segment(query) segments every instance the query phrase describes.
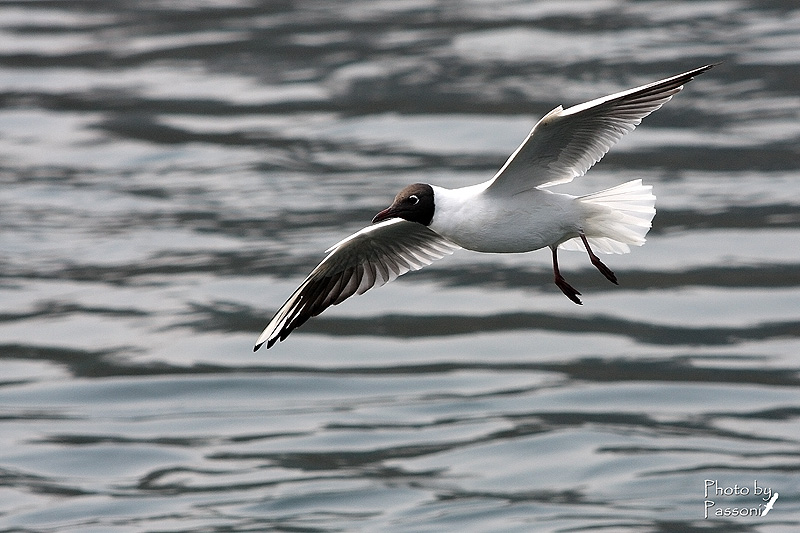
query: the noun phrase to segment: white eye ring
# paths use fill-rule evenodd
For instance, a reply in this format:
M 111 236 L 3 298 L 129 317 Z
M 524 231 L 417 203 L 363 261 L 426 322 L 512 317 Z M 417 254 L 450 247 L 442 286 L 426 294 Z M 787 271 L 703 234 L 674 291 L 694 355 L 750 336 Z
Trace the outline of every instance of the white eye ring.
M 417 195 L 410 195 L 408 198 L 409 201 L 411 201 L 412 205 L 416 205 L 419 201 L 419 199 Z

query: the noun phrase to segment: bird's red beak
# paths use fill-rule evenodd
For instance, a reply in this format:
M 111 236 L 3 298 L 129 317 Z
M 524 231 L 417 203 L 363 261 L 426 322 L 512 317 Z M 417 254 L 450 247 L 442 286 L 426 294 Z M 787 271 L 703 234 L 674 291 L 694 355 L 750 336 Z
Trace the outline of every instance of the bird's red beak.
M 372 223 L 376 223 L 392 218 L 396 217 L 394 209 L 391 206 L 377 213 L 372 220 Z

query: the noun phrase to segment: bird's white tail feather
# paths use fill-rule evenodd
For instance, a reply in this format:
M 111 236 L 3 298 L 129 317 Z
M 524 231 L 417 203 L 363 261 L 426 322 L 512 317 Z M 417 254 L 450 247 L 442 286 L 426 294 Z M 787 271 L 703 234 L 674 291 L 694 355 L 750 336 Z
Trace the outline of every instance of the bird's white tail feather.
M 642 246 L 645 242 L 645 237 L 651 227 L 651 222 L 655 214 L 655 197 L 652 193 L 652 187 L 643 185 L 641 179 L 628 182 L 606 190 L 579 197 L 578 200 L 584 212 L 584 222 L 583 231 L 594 251 L 604 253 L 626 253 L 630 251 L 629 245 Z M 560 248 L 567 250 L 585 250 L 580 238 L 573 238 L 561 244 Z

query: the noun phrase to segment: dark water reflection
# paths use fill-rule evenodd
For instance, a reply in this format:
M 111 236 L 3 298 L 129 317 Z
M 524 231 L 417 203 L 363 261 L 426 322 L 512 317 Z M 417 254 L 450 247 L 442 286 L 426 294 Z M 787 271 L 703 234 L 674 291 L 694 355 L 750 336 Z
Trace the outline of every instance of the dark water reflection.
M 645 531 L 794 532 L 800 522 L 800 365 L 799 158 L 800 122 L 800 12 L 794 2 L 513 2 L 271 2 L 190 1 L 3 2 L 0 14 L 0 531 Z M 564 270 L 585 295 L 584 307 L 573 306 L 552 285 L 548 253 L 501 256 L 462 253 L 323 314 L 269 352 L 251 353 L 253 341 L 271 314 L 332 243 L 363 226 L 405 184 L 421 180 L 451 187 L 483 181 L 504 161 L 539 116 L 560 104 L 568 105 L 715 61 L 723 61 L 645 122 L 588 174 L 563 189 L 581 194 L 640 177 L 655 188 L 659 208 L 647 246 L 608 260 L 622 284 L 612 287 L 579 255 L 563 254 Z M 750 495 L 704 495 L 705 480 L 751 488 Z M 756 486 L 780 493 L 768 515 Z M 723 508 L 745 509 L 745 515 L 714 517 Z

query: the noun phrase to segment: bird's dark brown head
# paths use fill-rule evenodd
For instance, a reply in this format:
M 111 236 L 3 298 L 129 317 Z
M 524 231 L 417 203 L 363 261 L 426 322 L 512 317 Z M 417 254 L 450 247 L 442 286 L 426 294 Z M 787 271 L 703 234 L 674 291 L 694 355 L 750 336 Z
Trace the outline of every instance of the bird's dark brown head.
M 427 184 L 416 183 L 406 187 L 398 193 L 393 202 L 390 206 L 377 214 L 373 219 L 373 223 L 380 222 L 392 218 L 401 218 L 410 221 L 419 223 L 428 226 L 431 222 L 434 215 L 434 192 L 432 187 Z

